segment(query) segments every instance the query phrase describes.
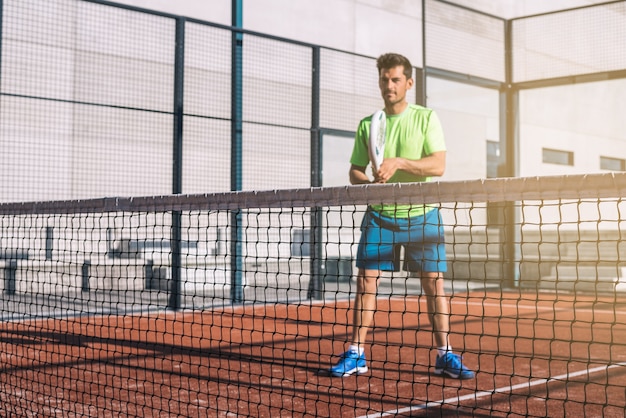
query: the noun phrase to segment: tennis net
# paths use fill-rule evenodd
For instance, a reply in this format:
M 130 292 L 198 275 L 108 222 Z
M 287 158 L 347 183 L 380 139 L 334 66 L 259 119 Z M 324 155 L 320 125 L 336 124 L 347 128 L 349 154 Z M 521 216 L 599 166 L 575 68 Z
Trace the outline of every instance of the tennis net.
M 286 415 L 351 416 L 447 413 L 449 408 L 462 415 L 547 416 L 568 414 L 618 416 L 626 403 L 626 345 L 619 336 L 626 332 L 626 249 L 623 245 L 625 173 L 283 190 L 0 204 L 0 274 L 2 278 L 0 348 L 2 363 L 0 399 L 12 413 L 66 411 L 77 415 L 120 416 L 220 416 L 226 413 L 255 416 Z M 451 307 L 451 342 L 478 376 L 468 384 L 431 375 L 432 345 L 420 281 L 403 271 L 382 273 L 368 357 L 371 361 L 369 374 L 340 380 L 323 373 L 347 344 L 350 333 L 350 302 L 356 291 L 354 263 L 363 215 L 370 204 L 390 203 L 439 206 L 444 223 L 448 266 L 445 276 Z

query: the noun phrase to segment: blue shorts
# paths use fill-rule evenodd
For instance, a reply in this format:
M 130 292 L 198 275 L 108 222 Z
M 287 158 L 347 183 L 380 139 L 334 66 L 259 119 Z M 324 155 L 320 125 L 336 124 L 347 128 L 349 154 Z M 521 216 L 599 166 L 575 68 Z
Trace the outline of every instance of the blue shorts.
M 440 213 L 436 207 L 423 215 L 410 218 L 394 218 L 380 215 L 378 212 L 368 209 L 361 224 L 361 237 L 358 247 L 356 264 L 357 268 L 388 271 L 400 271 L 400 253 L 401 247 L 405 247 L 404 262 L 404 270 L 411 272 L 447 272 L 444 229 Z

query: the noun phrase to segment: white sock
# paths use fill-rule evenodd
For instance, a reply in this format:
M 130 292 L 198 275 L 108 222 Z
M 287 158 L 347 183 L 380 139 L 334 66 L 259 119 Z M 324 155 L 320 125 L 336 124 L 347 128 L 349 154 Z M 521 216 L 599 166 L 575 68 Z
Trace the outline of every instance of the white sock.
M 438 354 L 441 358 L 449 352 L 452 352 L 452 348 L 453 347 L 449 346 L 438 347 Z
M 358 352 L 360 356 L 361 355 L 364 353 L 364 347 L 359 346 L 355 345 L 350 345 L 348 349 L 348 351 L 354 352 Z

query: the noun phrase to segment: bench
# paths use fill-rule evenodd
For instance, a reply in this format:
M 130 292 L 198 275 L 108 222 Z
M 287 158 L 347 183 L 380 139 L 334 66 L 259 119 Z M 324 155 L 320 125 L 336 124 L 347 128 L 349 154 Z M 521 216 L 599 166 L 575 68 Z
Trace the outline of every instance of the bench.
M 27 249 L 2 249 L 0 252 L 0 259 L 5 261 L 3 269 L 4 271 L 4 290 L 6 294 L 14 294 L 16 289 L 16 278 L 17 264 L 18 260 L 25 260 L 29 258 L 29 253 Z

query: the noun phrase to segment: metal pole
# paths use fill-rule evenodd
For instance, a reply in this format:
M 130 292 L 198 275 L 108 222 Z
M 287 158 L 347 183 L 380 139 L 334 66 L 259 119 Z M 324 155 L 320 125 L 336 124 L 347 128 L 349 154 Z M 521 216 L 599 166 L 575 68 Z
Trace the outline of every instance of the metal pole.
M 232 17 L 231 76 L 231 191 L 237 191 L 242 190 L 242 178 L 243 104 L 243 33 L 237 30 L 243 27 L 243 0 L 232 0 Z M 243 301 L 243 275 L 242 232 L 242 212 L 238 210 L 231 212 L 231 243 L 230 247 L 231 253 L 231 303 L 239 303 Z
M 506 177 L 514 177 L 519 176 L 519 137 L 518 133 L 519 101 L 519 94 L 513 83 L 512 21 L 508 19 L 505 23 L 505 82 L 501 97 L 501 107 L 500 111 L 501 125 L 501 155 L 502 163 L 499 171 L 499 176 Z M 504 246 L 503 262 L 504 270 L 504 285 L 518 288 L 520 276 L 519 268 L 520 256 L 520 239 L 519 210 L 514 202 L 507 202 L 504 209 L 504 224 L 501 235 L 501 240 Z
M 3 13 L 4 7 L 3 9 L 4 4 L 3 0 L 0 0 L 0 87 L 1 85 L 2 75 L 1 71 L 2 67 L 2 58 L 3 32 Z M 2 93 L 1 90 L 0 93 Z
M 422 69 L 417 71 L 417 75 L 420 79 L 416 81 L 416 85 L 419 80 L 420 85 L 416 87 L 416 102 L 423 106 L 427 106 L 427 67 L 426 63 L 427 59 L 426 48 L 427 43 L 426 42 L 426 0 L 422 0 L 421 4 L 422 12 Z
M 174 79 L 174 108 L 173 151 L 173 194 L 178 194 L 182 193 L 182 180 L 183 172 L 182 168 L 183 154 L 183 121 L 184 67 L 185 23 L 184 18 L 177 18 L 176 23 L 175 58 Z M 173 211 L 170 243 L 171 253 L 171 276 L 170 291 L 168 303 L 168 308 L 175 310 L 179 309 L 181 305 L 181 297 L 180 293 L 181 283 L 181 211 Z
M 320 51 L 320 47 L 313 47 L 312 52 L 312 82 L 311 101 L 312 105 L 311 112 L 311 143 L 310 147 L 311 157 L 311 187 L 322 187 L 322 155 L 320 121 L 320 68 L 321 64 Z M 309 287 L 307 297 L 310 299 L 321 299 L 322 291 L 321 263 L 322 263 L 321 257 L 323 252 L 322 239 L 323 232 L 322 229 L 323 218 L 320 208 L 311 208 L 310 220 L 311 233 L 309 234 L 310 244 L 310 276 Z

